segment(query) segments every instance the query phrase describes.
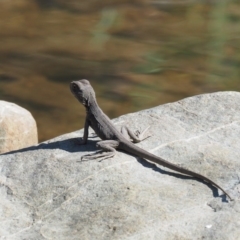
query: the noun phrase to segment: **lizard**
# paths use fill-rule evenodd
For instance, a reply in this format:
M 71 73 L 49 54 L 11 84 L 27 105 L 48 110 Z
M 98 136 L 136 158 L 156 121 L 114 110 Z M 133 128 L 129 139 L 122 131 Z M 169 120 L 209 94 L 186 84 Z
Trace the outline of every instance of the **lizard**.
M 116 149 L 132 154 L 139 157 L 144 158 L 150 161 L 168 168 L 177 172 L 197 178 L 207 182 L 219 189 L 228 196 L 230 200 L 234 200 L 230 196 L 225 190 L 212 180 L 205 176 L 196 172 L 187 169 L 170 162 L 143 149 L 135 145 L 134 143 L 137 143 L 145 139 L 150 136 L 144 137 L 146 130 L 141 133 L 138 131 L 135 133 L 126 126 L 122 127 L 120 131 L 116 128 L 109 118 L 101 109 L 98 104 L 96 99 L 95 92 L 89 81 L 85 79 L 74 81 L 70 82 L 70 89 L 72 93 L 77 99 L 86 109 L 86 115 L 84 127 L 84 134 L 79 143 L 80 145 L 87 144 L 89 132 L 88 130 L 90 126 L 95 132 L 98 137 L 102 139 L 102 141 L 97 142 L 96 146 L 102 150 L 89 155 L 82 156 L 81 160 L 86 160 L 101 159 L 101 160 L 112 157 L 116 154 Z M 131 142 L 129 138 L 132 140 Z

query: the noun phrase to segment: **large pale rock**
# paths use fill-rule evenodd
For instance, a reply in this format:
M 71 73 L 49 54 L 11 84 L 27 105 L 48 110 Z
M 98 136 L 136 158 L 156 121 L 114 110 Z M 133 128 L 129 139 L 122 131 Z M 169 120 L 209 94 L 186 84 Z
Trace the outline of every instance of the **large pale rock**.
M 13 103 L 8 102 L 4 101 L 0 101 L 0 153 L 3 153 L 37 144 L 38 142 L 37 128 L 36 123 L 30 112 L 23 108 Z
M 90 152 L 96 151 L 95 144 L 98 139 L 93 137 L 89 139 L 89 144 L 85 146 L 76 145 L 74 139 L 82 135 L 82 130 L 61 136 L 36 146 L 0 156 L 0 195 L 0 236 L 4 239 L 106 239 L 209 239 L 239 239 L 240 233 L 240 186 L 239 182 L 240 176 L 240 93 L 234 92 L 221 92 L 192 97 L 173 103 L 164 105 L 147 110 L 123 116 L 114 121 L 117 127 L 124 124 L 135 129 L 143 129 L 149 125 L 151 137 L 137 145 L 167 160 L 203 174 L 215 181 L 228 191 L 235 201 L 227 202 L 225 197 L 212 186 L 191 177 L 187 177 L 142 159 L 120 152 L 113 158 L 102 161 L 89 161 L 81 162 L 80 157 Z

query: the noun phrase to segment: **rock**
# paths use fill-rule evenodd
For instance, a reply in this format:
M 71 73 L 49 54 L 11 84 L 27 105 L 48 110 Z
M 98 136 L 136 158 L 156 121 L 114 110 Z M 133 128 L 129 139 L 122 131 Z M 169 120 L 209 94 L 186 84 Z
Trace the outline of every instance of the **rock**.
M 3 153 L 19 149 L 33 145 L 37 144 L 38 142 L 37 128 L 36 123 L 30 112 L 23 108 L 13 103 L 8 102 L 4 101 L 0 101 L 0 153 Z
M 76 146 L 75 139 L 83 134 L 82 130 L 64 135 L 45 142 L 35 147 L 27 148 L 0 156 L 0 175 L 1 207 L 0 236 L 5 239 L 142 239 L 238 239 L 240 235 L 239 217 L 240 213 L 240 186 L 239 182 L 240 164 L 240 149 L 239 145 L 240 127 L 240 93 L 234 92 L 221 92 L 217 93 L 201 95 L 120 117 L 114 121 L 119 129 L 121 124 L 125 124 L 134 129 L 143 129 L 149 126 L 152 136 L 137 145 L 171 162 L 201 173 L 215 181 L 225 189 L 236 201 L 227 202 L 225 197 L 212 186 L 194 178 L 182 175 L 142 159 L 120 152 L 113 158 L 102 161 L 80 161 L 80 156 L 96 151 L 95 144 L 98 139 L 93 137 L 89 138 L 89 144 L 85 146 Z

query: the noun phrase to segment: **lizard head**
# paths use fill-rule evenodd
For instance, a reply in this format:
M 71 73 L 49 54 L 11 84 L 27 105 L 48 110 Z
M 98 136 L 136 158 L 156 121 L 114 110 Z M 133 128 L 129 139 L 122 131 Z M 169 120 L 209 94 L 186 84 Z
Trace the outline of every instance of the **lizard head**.
M 81 80 L 76 81 L 72 81 L 70 84 L 70 89 L 72 93 L 78 100 L 81 103 L 85 106 L 88 107 L 93 97 L 95 100 L 95 93 L 89 81 L 84 79 Z

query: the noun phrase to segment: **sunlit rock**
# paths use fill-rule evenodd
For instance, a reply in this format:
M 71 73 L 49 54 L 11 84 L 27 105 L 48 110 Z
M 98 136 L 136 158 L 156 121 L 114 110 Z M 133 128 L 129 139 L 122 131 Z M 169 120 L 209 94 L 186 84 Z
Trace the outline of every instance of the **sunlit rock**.
M 3 153 L 19 149 L 33 145 L 37 144 L 38 142 L 37 128 L 36 123 L 30 112 L 23 108 L 13 103 L 8 102 L 4 101 L 0 101 L 0 153 Z
M 202 174 L 210 178 L 225 189 L 235 201 L 227 202 L 225 196 L 215 188 L 208 184 L 191 177 L 180 174 L 146 160 L 118 151 L 115 157 L 104 160 L 81 161 L 81 156 L 96 151 L 96 143 L 99 139 L 93 136 L 90 131 L 88 144 L 80 147 L 75 139 L 83 135 L 83 130 L 74 132 L 57 137 L 34 147 L 29 147 L 16 152 L 0 156 L 0 233 L 1 239 L 21 240 L 28 239 L 78 239 L 82 240 L 89 239 L 99 240 L 126 239 L 138 240 L 152 239 L 156 240 L 183 239 L 239 239 L 240 233 L 239 223 L 240 203 L 239 181 L 240 163 L 240 92 L 221 92 L 196 96 L 142 111 L 121 116 L 113 121 L 117 128 L 126 125 L 134 130 L 142 130 L 149 126 L 150 137 L 136 145 L 166 160 Z

